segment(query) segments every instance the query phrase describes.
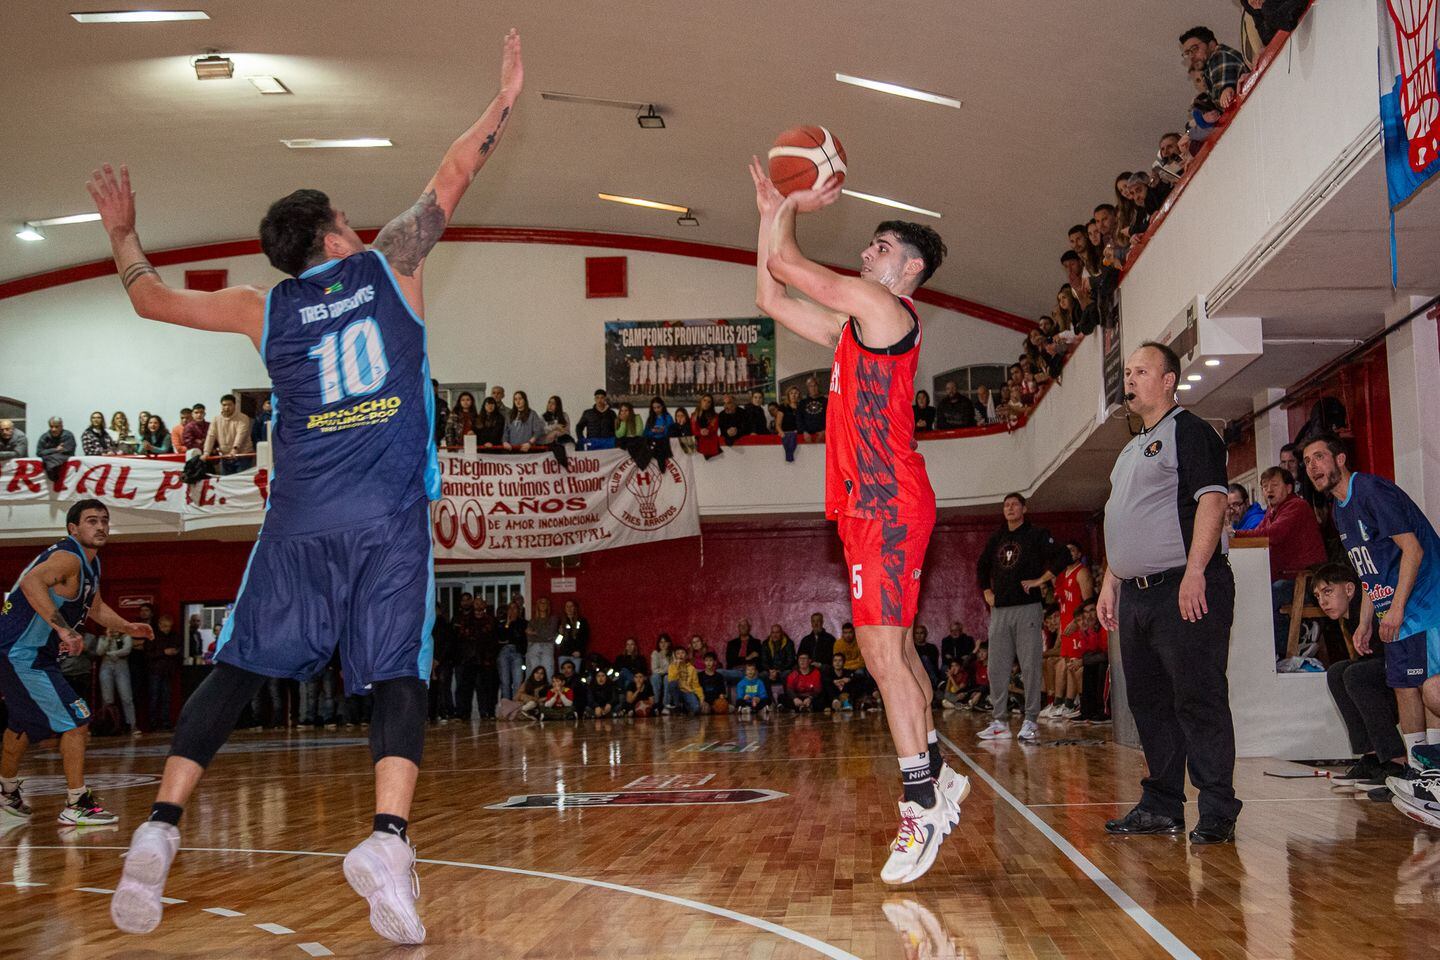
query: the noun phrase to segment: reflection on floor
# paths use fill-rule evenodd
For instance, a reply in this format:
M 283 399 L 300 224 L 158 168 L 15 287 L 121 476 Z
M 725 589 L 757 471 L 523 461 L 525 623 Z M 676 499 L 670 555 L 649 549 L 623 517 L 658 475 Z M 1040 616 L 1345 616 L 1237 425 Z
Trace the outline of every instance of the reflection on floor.
M 1101 824 L 1138 798 L 1140 754 L 1105 742 L 1101 728 L 1048 728 L 1043 745 L 974 740 L 982 720 L 969 714 L 939 717 L 940 731 L 964 753 L 950 762 L 976 781 L 961 821 L 930 873 L 909 888 L 887 888 L 877 877 L 895 827 L 898 774 L 883 716 L 667 719 L 576 724 L 450 724 L 431 728 L 412 828 L 421 855 L 422 909 L 431 940 L 423 949 L 392 950 L 369 931 L 364 904 L 344 884 L 337 858 L 368 830 L 371 794 L 365 731 L 242 733 L 214 765 L 184 823 L 165 921 L 151 937 L 126 937 L 109 927 L 107 901 L 130 830 L 146 813 L 163 760 L 163 738 L 96 742 L 91 782 L 123 819 L 120 827 L 63 829 L 56 824 L 58 761 L 37 755 L 29 770 L 35 816 L 29 824 L 0 818 L 0 942 L 7 957 L 510 957 L 863 958 L 1140 957 L 1415 958 L 1435 955 L 1432 912 L 1440 896 L 1440 838 L 1401 817 L 1390 805 L 1328 787 L 1326 780 L 1265 777 L 1285 763 L 1242 760 L 1236 784 L 1246 804 L 1235 845 L 1192 850 L 1181 838 L 1109 838 Z

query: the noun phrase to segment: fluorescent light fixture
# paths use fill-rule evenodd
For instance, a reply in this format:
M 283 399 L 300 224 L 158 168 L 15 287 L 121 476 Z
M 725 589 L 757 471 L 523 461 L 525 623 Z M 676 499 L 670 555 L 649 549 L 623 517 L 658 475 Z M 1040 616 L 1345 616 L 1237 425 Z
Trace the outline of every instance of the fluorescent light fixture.
M 686 215 L 690 212 L 688 207 L 640 198 L 622 196 L 600 193 L 596 197 L 603 200 Z
M 1205 366 L 1210 367 L 1216 367 L 1221 365 L 1222 361 L 1220 359 L 1212 358 L 1204 361 Z
M 1199 382 L 1203 379 L 1202 375 L 1198 374 L 1189 374 L 1186 378 L 1190 383 Z
M 321 139 L 302 138 L 298 139 L 281 139 L 282 143 L 289 148 L 294 149 L 357 148 L 391 147 L 394 143 L 387 138 Z
M 1193 389 L 1192 384 L 1187 383 L 1183 383 L 1178 385 L 1177 389 L 1181 391 L 1187 391 Z
M 841 193 L 847 196 L 886 206 L 939 219 L 942 218 L 942 214 L 936 211 L 912 205 L 892 199 L 842 188 Z
M 963 106 L 961 100 L 934 93 L 891 83 L 853 76 L 837 72 L 834 77 L 837 81 L 868 89 L 903 97 L 955 108 Z
M 271 76 L 251 76 L 246 78 L 261 94 L 270 95 L 285 95 L 292 93 L 278 78 Z
M 27 222 L 15 235 L 18 239 L 30 242 L 36 242 L 45 240 L 43 232 L 35 225 Z
M 40 219 L 27 222 L 28 224 L 42 226 L 62 225 L 98 221 L 102 218 L 98 212 L 90 212 L 79 214 L 52 218 Z
M 234 71 L 234 62 L 216 52 L 212 51 L 206 55 L 196 59 L 192 64 L 198 80 L 232 79 Z
M 141 10 L 141 11 L 75 12 L 70 14 L 73 19 L 80 23 L 132 23 L 206 20 L 210 19 L 206 12 L 198 10 Z
M 646 102 L 610 99 L 553 91 L 542 91 L 540 95 L 543 100 L 590 105 L 614 107 L 640 111 L 653 105 Z

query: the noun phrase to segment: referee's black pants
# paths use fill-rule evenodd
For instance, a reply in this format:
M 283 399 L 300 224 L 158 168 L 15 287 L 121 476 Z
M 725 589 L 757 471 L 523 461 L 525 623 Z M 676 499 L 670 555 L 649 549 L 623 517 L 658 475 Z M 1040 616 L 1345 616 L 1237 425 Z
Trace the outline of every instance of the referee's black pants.
M 1199 816 L 1236 819 L 1242 805 L 1233 792 L 1235 745 L 1226 674 L 1230 633 L 1234 610 L 1234 578 L 1228 562 L 1212 563 L 1206 571 L 1207 613 L 1196 623 L 1181 618 L 1178 602 L 1180 577 L 1178 573 L 1145 590 L 1129 580 L 1121 584 L 1118 615 L 1121 654 L 1128 702 L 1137 726 L 1150 775 L 1142 780 L 1143 794 L 1139 807 L 1154 814 L 1184 820 L 1184 771 L 1199 791 Z

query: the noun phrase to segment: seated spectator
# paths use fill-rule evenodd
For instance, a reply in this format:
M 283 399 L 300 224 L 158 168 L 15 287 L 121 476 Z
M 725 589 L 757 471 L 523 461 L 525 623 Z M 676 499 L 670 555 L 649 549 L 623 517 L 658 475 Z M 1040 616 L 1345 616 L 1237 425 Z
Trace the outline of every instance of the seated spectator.
M 619 687 L 608 670 L 597 670 L 590 681 L 586 711 L 586 715 L 598 719 L 616 715 L 618 702 L 622 695 Z
M 703 667 L 705 654 L 709 652 L 709 648 L 700 634 L 693 634 L 689 640 L 688 647 L 690 655 L 689 659 L 692 665 L 695 665 L 699 669 Z
M 798 410 L 797 419 L 798 432 L 807 439 L 823 441 L 826 425 L 826 412 L 829 398 L 820 392 L 818 380 L 814 375 L 807 377 L 805 384 L 805 396 Z
M 629 402 L 621 402 L 619 406 L 614 435 L 616 440 L 635 439 L 642 437 L 644 433 L 644 423 Z
M 89 426 L 82 432 L 81 439 L 82 448 L 84 456 L 107 456 L 116 452 L 116 447 L 112 436 L 106 428 L 103 412 L 95 411 L 90 415 Z
M 763 392 L 758 390 L 750 391 L 748 402 L 739 408 L 745 418 L 745 435 L 766 435 L 774 432 L 769 425 L 769 420 Z
M 824 707 L 823 693 L 824 679 L 822 672 L 816 668 L 808 654 L 799 654 L 796 669 L 788 674 L 784 683 L 785 705 L 797 713 L 817 712 Z
M 932 683 L 932 687 L 940 682 L 942 675 L 939 665 L 938 650 L 928 642 L 928 628 L 921 624 L 915 624 L 912 630 L 912 639 L 917 653 Z
M 625 690 L 622 711 L 627 715 L 638 717 L 647 717 L 653 713 L 655 700 L 650 678 L 645 673 L 636 673 L 631 677 L 631 682 Z
M 976 426 L 976 405 L 961 393 L 956 382 L 952 380 L 945 383 L 944 392 L 937 405 L 935 422 L 937 429 L 955 429 Z
M 865 669 L 865 662 L 856 637 L 855 630 L 852 624 L 844 623 L 841 629 L 841 634 L 834 644 L 833 653 L 842 655 L 845 659 L 844 664 L 846 670 L 868 680 L 868 674 Z
M 267 396 L 262 401 L 256 417 L 252 418 L 251 435 L 252 446 L 271 441 L 271 427 L 273 419 L 273 406 L 271 398 Z
M 675 652 L 666 677 L 664 707 L 661 712 L 667 716 L 676 711 L 680 711 L 688 715 L 699 715 L 704 692 L 697 672 L 689 660 L 689 651 L 685 648 L 678 648 Z
M 721 453 L 721 443 L 719 422 L 712 395 L 704 392 L 698 399 L 692 426 L 697 451 L 708 460 Z
M 541 713 L 542 719 L 559 720 L 576 719 L 578 716 L 573 688 L 567 686 L 564 678 L 558 675 L 551 679 L 550 688 L 542 699 Z
M 830 710 L 836 712 L 856 710 L 859 699 L 857 693 L 860 685 L 850 670 L 845 667 L 845 654 L 837 651 L 832 657 L 830 669 L 826 677 L 827 688 L 825 696 L 830 699 Z
M 614 666 L 618 672 L 618 681 L 621 686 L 626 688 L 630 687 L 633 676 L 638 673 L 643 674 L 648 673 L 646 661 L 639 652 L 637 639 L 632 636 L 626 638 L 623 648 L 623 652 L 614 659 Z
M 1290 616 L 1281 614 L 1281 608 L 1293 601 L 1295 581 L 1301 572 L 1326 561 L 1326 551 L 1320 528 L 1313 511 L 1307 502 L 1293 494 L 1293 480 L 1288 472 L 1279 466 L 1267 468 L 1261 475 L 1261 490 L 1269 506 L 1262 521 L 1248 530 L 1249 536 L 1268 537 L 1276 659 L 1284 659 L 1288 654 L 1288 636 Z
M 614 439 L 617 417 L 615 410 L 609 406 L 608 395 L 604 389 L 597 389 L 594 393 L 594 405 L 582 414 L 576 426 L 576 436 L 578 441 L 582 443 L 593 440 L 608 441 Z
M 251 419 L 237 409 L 236 398 L 229 393 L 221 397 L 221 414 L 209 425 L 202 452 L 207 458 L 217 454 L 220 458 L 218 473 L 228 475 L 244 471 L 254 465 L 254 449 L 251 440 Z
M 774 624 L 761 647 L 760 664 L 760 674 L 765 681 L 768 689 L 778 691 L 784 687 L 786 677 L 796 666 L 797 658 L 794 644 L 780 625 Z
M 802 637 L 798 646 L 798 652 L 808 655 L 818 668 L 822 665 L 828 665 L 832 655 L 835 638 L 824 629 L 824 619 L 821 613 L 816 612 L 810 617 L 811 632 Z
M 1179 39 L 1182 54 L 1191 69 L 1199 68 L 1203 70 L 1206 82 L 1206 91 L 1211 99 L 1222 111 L 1227 110 L 1233 105 L 1238 94 L 1238 87 L 1244 76 L 1250 72 L 1243 56 L 1238 50 L 1218 42 L 1212 31 L 1205 26 L 1196 26 L 1186 31 Z
M 562 680 L 572 697 L 576 709 L 582 716 L 588 703 L 588 685 L 583 677 L 579 672 L 577 659 L 567 658 L 562 660 L 559 666 L 558 678 Z
M 667 440 L 671 435 L 676 420 L 669 414 L 663 398 L 656 396 L 651 399 L 649 412 L 644 427 L 644 435 L 647 439 L 656 440 Z
M 1333 664 L 1327 669 L 1327 685 L 1345 724 L 1351 747 L 1360 759 L 1345 772 L 1332 778 L 1332 784 L 1363 790 L 1384 786 L 1386 776 L 1404 776 L 1407 765 L 1407 750 L 1398 729 L 1398 714 L 1395 697 L 1386 682 L 1385 645 L 1372 642 L 1364 652 L 1356 648 L 1356 657 Z M 1360 583 L 1349 563 L 1326 563 L 1317 570 L 1312 581 L 1312 591 L 1318 605 L 1329 619 L 1357 626 L 1361 606 Z
M 977 424 L 988 424 L 996 421 L 996 404 L 994 395 L 992 390 L 984 384 L 980 384 L 976 389 L 974 400 Z
M 727 642 L 725 671 L 727 678 L 733 682 L 740 678 L 747 663 L 754 662 L 758 669 L 761 656 L 761 642 L 751 634 L 751 625 L 748 619 L 742 618 L 737 625 L 737 636 Z
M 958 710 L 968 708 L 967 700 L 970 694 L 969 674 L 961 661 L 953 660 L 948 663 L 945 676 L 937 691 L 942 709 Z
M 722 398 L 723 405 L 718 415 L 720 435 L 722 441 L 728 446 L 750 432 L 750 418 L 748 414 L 737 406 L 732 394 L 724 394 Z
M 505 415 L 502 411 L 503 406 L 492 396 L 487 396 L 481 402 L 478 414 L 475 421 L 474 433 L 478 447 L 494 447 L 503 444 L 506 425 Z
M 975 653 L 975 640 L 966 633 L 961 622 L 957 620 L 950 623 L 950 632 L 941 640 L 941 663 L 947 671 L 950 662 L 964 661 Z
M 660 633 L 656 645 L 650 656 L 650 674 L 652 681 L 654 702 L 663 703 L 665 692 L 665 685 L 671 663 L 674 659 L 673 642 L 670 636 L 666 633 Z
M 1083 601 L 1077 618 L 1082 667 L 1079 722 L 1083 724 L 1105 724 L 1110 722 L 1108 701 L 1109 673 L 1108 634 L 1100 625 L 1096 609 L 1096 603 L 1094 599 Z
M 133 454 L 138 446 L 138 440 L 130 429 L 128 416 L 122 411 L 116 411 L 112 416 L 110 422 L 110 431 L 114 445 L 115 452 L 123 454 Z
M 24 433 L 16 428 L 12 420 L 6 419 L 0 419 L 0 461 L 28 457 L 28 442 Z
M 59 417 L 52 417 L 49 421 L 49 430 L 38 439 L 36 447 L 36 456 L 42 460 L 47 477 L 54 483 L 58 483 L 61 472 L 70 458 L 74 456 L 76 451 L 76 440 L 73 434 L 64 428 L 63 419 Z
M 549 695 L 551 684 L 544 666 L 536 666 L 519 686 L 512 701 L 501 700 L 497 709 L 497 718 L 503 720 L 540 719 L 544 700 Z
M 713 651 L 706 650 L 703 656 L 704 669 L 698 673 L 698 680 L 702 690 L 701 712 L 708 714 L 723 714 L 729 712 L 729 703 L 727 697 L 727 681 L 717 668 L 718 659 Z
M 574 443 L 569 419 L 563 408 L 563 400 L 557 395 L 552 395 L 548 398 L 546 409 L 542 416 L 545 426 L 543 442 L 548 444 L 561 443 Z
M 746 664 L 744 676 L 738 681 L 736 689 L 736 702 L 740 716 L 750 717 L 757 713 L 764 719 L 769 719 L 772 703 L 765 681 L 760 678 L 757 666 L 753 661 Z
M 1261 523 L 1265 515 L 1265 511 L 1260 505 L 1251 502 L 1249 491 L 1241 484 L 1231 482 L 1228 486 L 1227 501 L 1227 517 L 1233 531 L 1237 532 L 1249 530 Z
M 512 406 L 505 425 L 502 441 L 503 449 L 510 450 L 529 451 L 533 445 L 544 442 L 547 428 L 543 417 L 529 405 L 527 393 L 516 390 L 512 397 Z
M 691 418 L 685 407 L 678 407 L 674 413 L 674 420 L 670 429 L 670 437 L 677 439 L 682 451 L 688 454 L 693 454 L 697 452 L 697 441 L 693 433 L 693 426 Z
M 914 404 L 912 408 L 914 414 L 915 428 L 916 432 L 929 431 L 935 429 L 937 413 L 937 408 L 931 404 L 929 392 L 921 390 L 916 393 Z

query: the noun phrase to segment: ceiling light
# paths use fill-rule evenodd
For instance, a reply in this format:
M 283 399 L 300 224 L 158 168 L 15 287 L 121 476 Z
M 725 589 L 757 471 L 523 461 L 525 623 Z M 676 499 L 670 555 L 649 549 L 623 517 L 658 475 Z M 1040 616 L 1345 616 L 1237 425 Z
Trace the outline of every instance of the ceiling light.
M 600 193 L 596 195 L 599 199 L 641 207 L 672 212 L 684 215 L 688 215 L 691 211 L 688 207 L 645 199 Z
M 282 95 L 292 93 L 278 78 L 271 76 L 251 76 L 246 78 L 261 94 L 270 95 Z
M 1210 367 L 1216 367 L 1220 365 L 1222 361 L 1219 359 L 1212 358 L 1204 361 L 1205 366 Z
M 89 212 L 80 214 L 34 220 L 26 222 L 32 225 L 47 226 L 72 224 L 98 221 L 102 218 L 98 212 Z
M 942 213 L 880 196 L 863 193 L 842 188 L 841 194 L 866 201 L 932 217 L 937 219 L 942 218 Z
M 837 72 L 834 79 L 841 82 L 885 93 L 956 108 L 960 108 L 963 104 L 960 100 L 926 91 L 886 82 L 857 77 Z
M 654 105 L 650 103 L 647 110 L 638 114 L 637 119 L 638 125 L 644 129 L 665 129 L 665 122 L 663 117 L 656 113 Z
M 389 138 L 320 139 L 299 138 L 301 139 L 281 139 L 282 143 L 290 149 L 356 148 L 389 147 L 394 145 Z
M 677 219 L 677 224 L 682 226 L 693 227 L 699 227 L 699 220 L 693 214 L 687 213 Z
M 212 51 L 192 62 L 198 80 L 229 79 L 233 77 L 234 67 L 234 62 L 216 52 Z
M 1190 383 L 1199 382 L 1203 379 L 1202 375 L 1198 374 L 1189 374 L 1186 378 Z
M 31 223 L 27 223 L 14 235 L 19 239 L 30 242 L 37 242 L 45 239 L 44 235 L 37 225 Z
M 1193 389 L 1192 384 L 1187 383 L 1183 383 L 1178 385 L 1177 389 L 1183 391 L 1187 391 Z
M 553 91 L 542 91 L 540 95 L 542 99 L 550 101 L 622 108 L 632 110 L 642 110 L 651 105 L 646 102 L 610 99 Z
M 142 10 L 137 11 L 87 12 L 77 12 L 69 14 L 76 21 L 82 23 L 130 23 L 205 20 L 210 19 L 207 13 L 197 10 Z

